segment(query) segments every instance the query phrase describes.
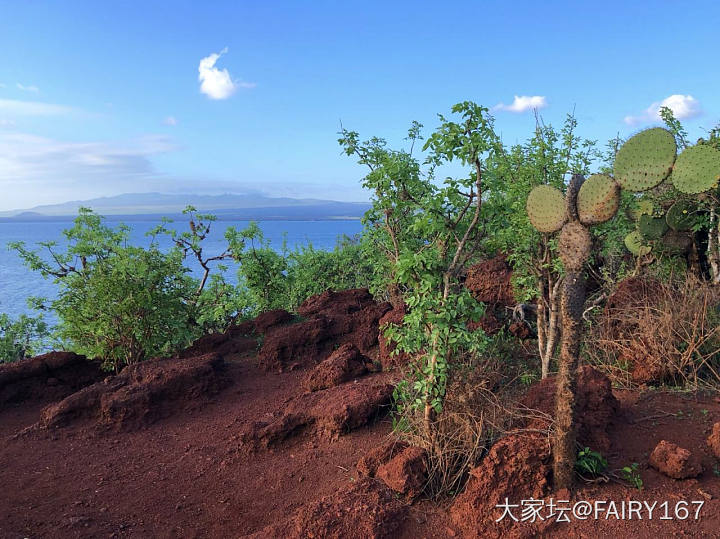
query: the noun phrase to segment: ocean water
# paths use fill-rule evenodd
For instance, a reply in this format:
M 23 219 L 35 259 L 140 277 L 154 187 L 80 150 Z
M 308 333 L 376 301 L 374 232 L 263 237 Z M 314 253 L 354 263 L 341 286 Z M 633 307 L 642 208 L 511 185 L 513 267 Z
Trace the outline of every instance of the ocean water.
M 53 298 L 58 290 L 51 278 L 45 279 L 37 272 L 33 272 L 26 268 L 15 252 L 8 250 L 7 243 L 15 241 L 24 241 L 28 247 L 42 241 L 56 241 L 62 247 L 64 238 L 62 231 L 73 224 L 69 221 L 45 222 L 0 223 L 0 311 L 14 316 L 34 313 L 26 306 L 26 299 L 31 296 Z M 338 221 L 263 221 L 258 223 L 265 237 L 274 249 L 280 250 L 285 237 L 289 249 L 311 243 L 314 248 L 331 250 L 342 235 L 354 236 L 362 231 L 362 224 L 356 220 Z M 249 221 L 216 221 L 213 225 L 209 236 L 205 241 L 205 253 L 209 255 L 221 254 L 226 246 L 224 234 L 227 227 L 234 226 L 239 229 L 245 228 Z M 146 246 L 151 242 L 145 233 L 158 225 L 160 221 L 133 221 L 128 223 L 131 228 L 131 244 Z M 234 280 L 236 268 L 232 261 L 224 261 L 229 266 L 228 278 Z M 168 236 L 159 236 L 161 247 L 171 248 L 172 244 Z M 119 225 L 120 221 L 106 219 L 105 224 L 112 227 Z M 178 221 L 173 226 L 180 231 L 187 225 Z M 188 259 L 188 265 L 198 274 L 200 269 L 193 266 Z M 48 316 L 48 320 L 52 322 L 54 317 Z

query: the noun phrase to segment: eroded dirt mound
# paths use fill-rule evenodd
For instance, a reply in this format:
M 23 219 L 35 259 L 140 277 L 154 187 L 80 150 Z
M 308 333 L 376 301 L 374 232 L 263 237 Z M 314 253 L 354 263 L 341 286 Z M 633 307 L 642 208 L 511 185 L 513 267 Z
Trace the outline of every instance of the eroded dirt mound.
M 265 368 L 283 371 L 289 369 L 312 366 L 326 358 L 336 345 L 352 342 L 363 354 L 368 354 L 378 346 L 378 323 L 381 317 L 392 308 L 390 303 L 376 303 L 367 289 L 353 289 L 339 292 L 328 291 L 309 298 L 298 308 L 298 313 L 307 320 L 291 324 L 272 327 L 265 336 L 259 355 L 260 362 Z
M 707 443 L 711 450 L 713 454 L 716 458 L 720 459 L 720 423 L 714 423 L 711 434 L 707 439 Z
M 582 366 L 578 372 L 578 378 L 576 408 L 576 416 L 579 427 L 578 432 L 578 443 L 604 453 L 610 449 L 609 429 L 618 410 L 618 402 L 613 394 L 610 380 L 603 374 L 589 366 Z M 523 399 L 523 404 L 529 408 L 542 411 L 550 416 L 554 416 L 555 390 L 555 377 L 549 377 L 533 385 Z M 547 422 L 538 419 L 533 426 L 542 428 L 547 426 Z
M 293 322 L 294 318 L 292 314 L 285 310 L 281 309 L 273 310 L 262 313 L 255 318 L 253 322 L 255 331 L 260 334 L 266 334 L 270 329 Z
M 632 381 L 637 384 L 645 384 L 660 383 L 676 374 L 675 370 L 662 359 L 663 355 L 660 351 L 654 350 L 654 346 L 641 336 L 648 330 L 639 326 L 639 312 L 645 309 L 653 309 L 657 304 L 661 285 L 657 280 L 647 277 L 630 277 L 618 283 L 613 293 L 609 296 L 600 321 L 605 333 L 612 336 L 615 341 L 623 343 L 622 347 L 618 347 L 618 362 L 629 364 Z
M 428 471 L 427 464 L 427 452 L 420 447 L 410 446 L 378 467 L 376 477 L 381 480 L 394 491 L 412 498 L 420 495 L 426 483 Z
M 29 400 L 40 400 L 44 401 L 61 399 L 80 389 L 103 379 L 107 375 L 102 370 L 99 362 L 89 360 L 84 356 L 78 355 L 71 352 L 51 352 L 34 358 L 6 364 L 0 364 L 0 407 L 7 404 L 23 402 Z
M 393 386 L 389 384 L 376 382 L 370 378 L 357 383 L 348 383 L 315 392 L 303 394 L 288 400 L 270 421 L 256 421 L 241 428 L 240 441 L 243 446 L 253 450 L 271 447 L 303 431 L 311 430 L 317 435 L 331 439 L 367 424 L 387 411 L 392 396 Z
M 511 519 L 495 522 L 501 514 L 495 506 L 505 502 L 506 498 L 511 501 L 544 498 L 551 490 L 551 463 L 550 442 L 548 436 L 541 433 L 532 433 L 511 435 L 501 439 L 494 445 L 478 467 L 471 471 L 471 477 L 463 493 L 459 496 L 451 507 L 450 514 L 456 526 L 461 529 L 466 537 L 499 537 L 505 534 L 513 522 Z
M 64 427 L 84 420 L 101 429 L 124 430 L 139 428 L 186 407 L 196 406 L 203 397 L 215 394 L 230 383 L 226 375 L 226 365 L 222 357 L 215 353 L 199 357 L 184 359 L 168 359 L 154 360 L 126 367 L 120 374 L 89 386 L 46 408 L 36 428 Z
M 281 537 L 292 538 L 335 538 L 380 539 L 395 536 L 405 520 L 407 509 L 404 503 L 397 499 L 391 491 L 379 482 L 366 478 L 345 487 L 335 493 L 303 507 L 289 520 L 281 524 L 268 527 L 250 536 L 257 539 Z
M 699 476 L 703 471 L 703 467 L 699 459 L 690 451 L 666 440 L 661 440 L 655 448 L 650 456 L 649 463 L 652 467 L 671 478 L 678 479 L 685 479 Z
M 505 256 L 501 254 L 493 258 L 474 265 L 468 269 L 465 285 L 477 300 L 484 303 L 493 305 L 498 304 L 510 306 L 515 304 L 511 281 L 512 271 Z
M 329 388 L 354 379 L 368 372 L 367 365 L 369 361 L 367 357 L 363 355 L 355 345 L 351 343 L 345 343 L 336 350 L 326 359 L 313 368 L 307 375 L 304 381 L 304 387 L 310 391 L 315 391 Z
M 212 353 L 216 353 L 223 356 L 248 354 L 256 351 L 258 344 L 257 338 L 254 335 L 254 326 L 252 322 L 248 322 L 229 328 L 226 332 L 209 334 L 199 338 L 188 348 L 178 354 L 178 358 L 191 358 Z
M 363 476 L 374 477 L 379 467 L 387 462 L 400 453 L 408 447 L 407 443 L 394 438 L 390 438 L 361 457 L 356 466 L 358 473 Z

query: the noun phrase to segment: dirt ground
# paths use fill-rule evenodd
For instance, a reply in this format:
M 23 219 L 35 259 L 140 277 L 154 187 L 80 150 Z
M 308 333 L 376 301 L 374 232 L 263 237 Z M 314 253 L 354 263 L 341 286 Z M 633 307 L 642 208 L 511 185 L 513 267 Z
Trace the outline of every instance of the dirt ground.
M 362 482 L 354 465 L 364 454 L 384 441 L 392 429 L 388 418 L 381 416 L 362 426 L 336 433 L 316 430 L 307 422 L 264 447 L 248 444 L 248 432 L 256 432 L 257 425 L 276 425 L 310 397 L 302 385 L 307 369 L 278 373 L 259 368 L 257 357 L 247 355 L 226 357 L 230 386 L 178 408 L 178 413 L 158 418 L 136 430 L 99 430 L 85 421 L 58 428 L 24 430 L 38 422 L 48 401 L 33 399 L 0 409 L 0 537 L 239 537 L 256 533 L 256 537 L 287 536 L 283 529 L 293 529 L 292 536 L 314 536 L 306 514 L 338 507 L 337 519 L 350 518 L 343 510 L 343 500 L 316 505 Z M 611 447 L 607 455 L 612 471 L 637 461 L 644 488 L 640 491 L 612 477 L 609 482 L 581 483 L 572 500 L 669 501 L 671 514 L 678 501 L 705 501 L 697 521 L 691 516 L 685 520 L 661 520 L 660 508 L 650 521 L 645 512 L 643 520 L 590 519 L 567 523 L 547 522 L 510 528 L 508 536 L 591 537 L 623 537 L 720 536 L 720 464 L 705 443 L 714 423 L 720 421 L 720 402 L 716 396 L 670 393 L 653 390 L 645 392 L 615 391 L 622 406 L 610 429 Z M 391 513 L 394 527 L 372 531 L 372 536 L 413 537 L 492 536 L 498 528 L 489 520 L 483 530 L 463 531 L 449 515 L 453 500 L 437 503 L 422 499 L 411 502 L 396 493 L 383 503 L 394 504 L 392 513 L 378 512 L 380 520 Z M 661 439 L 691 450 L 701 461 L 705 471 L 696 479 L 674 480 L 648 466 L 649 455 Z M 317 536 L 367 536 L 363 528 L 352 529 L 352 520 L 334 532 L 326 526 Z M 392 374 L 374 373 L 347 385 L 392 383 Z M 377 509 L 368 501 L 368 511 Z

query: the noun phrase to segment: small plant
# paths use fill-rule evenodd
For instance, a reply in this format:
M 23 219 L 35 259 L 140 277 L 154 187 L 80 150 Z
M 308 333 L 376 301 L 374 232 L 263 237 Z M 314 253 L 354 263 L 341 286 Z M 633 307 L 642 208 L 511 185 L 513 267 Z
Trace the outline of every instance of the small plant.
M 579 451 L 575 466 L 576 472 L 583 476 L 587 476 L 596 477 L 600 475 L 607 469 L 608 465 L 607 460 L 598 451 L 593 451 L 588 447 L 586 447 Z
M 631 465 L 623 467 L 620 471 L 623 479 L 632 485 L 638 490 L 643 490 L 643 481 L 639 472 L 639 463 L 632 463 Z

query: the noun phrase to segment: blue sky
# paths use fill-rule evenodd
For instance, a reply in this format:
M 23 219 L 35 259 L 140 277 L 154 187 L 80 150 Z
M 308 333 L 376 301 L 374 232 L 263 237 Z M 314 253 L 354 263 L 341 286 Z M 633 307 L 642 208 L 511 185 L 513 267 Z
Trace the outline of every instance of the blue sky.
M 695 139 L 720 121 L 720 75 L 717 48 L 720 2 L 455 2 L 449 7 L 436 2 L 105 2 L 0 0 L 0 210 L 131 192 L 210 193 L 261 191 L 269 195 L 359 200 L 367 198 L 359 183 L 364 171 L 341 153 L 336 141 L 340 122 L 364 136 L 379 135 L 399 144 L 412 119 L 434 127 L 437 112 L 446 112 L 457 101 L 472 100 L 495 109 L 496 127 L 508 144 L 526 139 L 533 127 L 532 106 L 537 106 L 546 122 L 557 124 L 575 107 L 581 135 L 603 141 L 619 133 L 626 136 L 654 122 L 653 110 L 668 97 Z M 199 67 L 204 57 L 204 80 L 199 80 Z

